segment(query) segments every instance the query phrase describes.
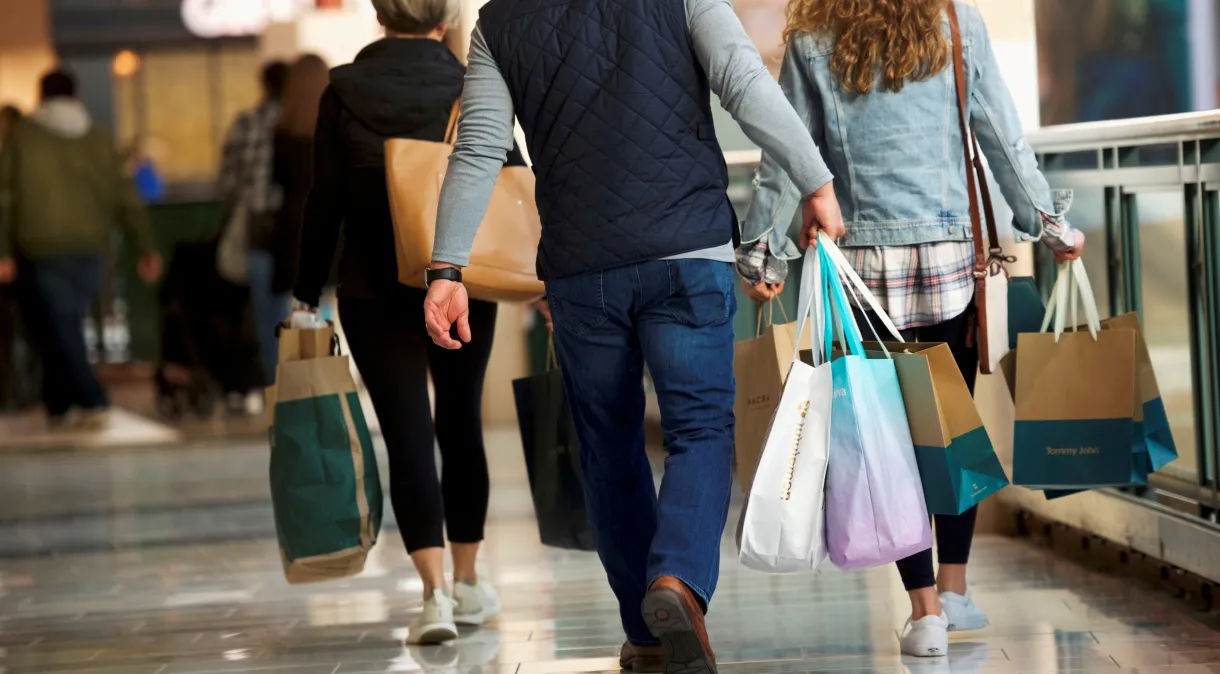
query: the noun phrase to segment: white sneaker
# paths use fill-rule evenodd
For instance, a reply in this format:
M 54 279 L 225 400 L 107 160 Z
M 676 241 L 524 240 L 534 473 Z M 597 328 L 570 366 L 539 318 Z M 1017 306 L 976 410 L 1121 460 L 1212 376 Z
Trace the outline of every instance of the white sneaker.
M 916 621 L 908 621 L 901 639 L 901 650 L 903 654 L 919 657 L 945 657 L 948 653 L 948 620 L 943 614 L 939 616 L 928 616 Z
M 487 619 L 500 613 L 502 606 L 497 594 L 492 586 L 484 581 L 473 585 L 462 582 L 455 582 L 454 589 L 454 597 L 456 604 L 454 614 L 457 624 L 481 626 Z
M 961 595 L 950 592 L 944 592 L 940 596 L 944 612 L 949 624 L 948 631 L 961 631 L 980 630 L 989 626 L 989 620 L 983 612 L 973 601 L 969 594 Z
M 458 633 L 454 618 L 455 602 L 444 592 L 436 589 L 430 598 L 425 599 L 420 616 L 411 624 L 406 642 L 411 645 L 425 645 L 440 644 L 457 638 Z

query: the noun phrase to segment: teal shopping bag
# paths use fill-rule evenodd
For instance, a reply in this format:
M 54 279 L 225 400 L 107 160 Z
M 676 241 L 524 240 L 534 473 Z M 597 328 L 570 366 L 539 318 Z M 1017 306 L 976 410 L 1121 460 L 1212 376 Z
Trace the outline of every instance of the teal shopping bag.
M 945 343 L 885 343 L 896 367 L 928 511 L 933 514 L 959 515 L 1008 485 L 1009 481 L 950 348 Z M 878 357 L 879 344 L 865 344 L 871 357 Z
M 1040 332 L 1046 308 L 1034 278 L 1025 276 L 1009 278 L 1008 297 L 1008 321 L 1010 337 L 1010 349 L 1016 349 L 1018 345 L 1018 334 Z
M 269 433 L 271 442 L 270 485 L 278 541 L 287 581 L 293 585 L 351 576 L 362 572 L 367 555 L 377 540 L 383 513 L 383 498 L 374 448 L 347 357 L 315 354 L 307 355 L 311 348 L 282 348 L 274 392 L 273 420 Z M 283 330 L 280 341 L 295 340 L 307 345 L 323 343 L 315 330 Z
M 1054 295 L 1043 322 L 1044 330 L 1055 318 L 1055 331 L 1019 335 L 1016 364 L 1015 418 L 1013 456 L 1013 483 L 1039 489 L 1068 490 L 1131 485 L 1141 445 L 1135 424 L 1139 415 L 1136 361 L 1136 332 L 1128 329 L 1102 329 L 1083 264 L 1077 261 L 1062 266 Z M 1087 317 L 1088 332 L 1064 332 L 1069 312 L 1074 314 L 1076 289 Z

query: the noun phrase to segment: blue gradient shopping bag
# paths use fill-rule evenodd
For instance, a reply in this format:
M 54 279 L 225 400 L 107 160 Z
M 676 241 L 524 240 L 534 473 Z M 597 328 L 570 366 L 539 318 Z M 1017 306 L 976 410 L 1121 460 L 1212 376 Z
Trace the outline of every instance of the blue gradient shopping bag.
M 1063 264 L 1044 323 L 1044 330 L 1054 317 L 1055 331 L 1019 335 L 1016 369 L 1016 406 L 1013 458 L 1013 483 L 1033 488 L 1059 490 L 1129 485 L 1136 471 L 1136 455 L 1143 444 L 1136 432 L 1136 421 L 1139 416 L 1136 359 L 1136 331 L 1127 329 L 1101 329 L 1098 313 L 1082 262 Z M 1077 288 L 1087 318 L 1088 332 L 1064 332 L 1069 312 L 1075 314 Z
M 833 244 L 821 237 L 818 247 L 827 278 L 833 318 L 823 330 L 824 349 L 830 353 L 831 323 L 836 324 L 844 354 L 832 363 L 832 395 L 829 460 L 826 482 L 826 526 L 827 546 L 832 563 L 842 569 L 858 569 L 892 563 L 932 547 L 931 529 L 896 365 L 890 358 L 870 359 L 866 354 L 837 270 L 848 274 L 853 283 L 858 280 L 840 255 L 830 256 Z M 854 290 L 866 294 L 862 281 Z

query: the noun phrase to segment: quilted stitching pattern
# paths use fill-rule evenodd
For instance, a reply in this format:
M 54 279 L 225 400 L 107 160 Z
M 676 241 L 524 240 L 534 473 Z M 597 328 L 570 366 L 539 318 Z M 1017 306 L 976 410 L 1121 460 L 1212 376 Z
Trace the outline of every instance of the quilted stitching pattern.
M 707 80 L 690 47 L 684 0 L 492 0 L 481 12 L 481 28 L 507 82 L 535 164 L 538 203 L 543 225 L 543 239 L 539 256 L 540 276 L 558 278 L 722 244 L 731 237 L 734 219 L 726 195 L 727 173 L 713 129 Z

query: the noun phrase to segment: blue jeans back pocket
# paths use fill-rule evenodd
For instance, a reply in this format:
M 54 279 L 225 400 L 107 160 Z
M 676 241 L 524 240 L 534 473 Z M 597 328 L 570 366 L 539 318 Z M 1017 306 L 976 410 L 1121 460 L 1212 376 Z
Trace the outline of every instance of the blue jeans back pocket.
M 670 291 L 664 305 L 677 321 L 687 326 L 697 328 L 723 324 L 731 318 L 736 307 L 733 267 L 730 263 L 701 259 L 666 260 L 670 279 Z
M 575 335 L 582 335 L 606 322 L 608 318 L 604 301 L 602 271 L 588 274 L 551 281 L 546 284 L 548 299 L 556 331 L 563 330 Z

